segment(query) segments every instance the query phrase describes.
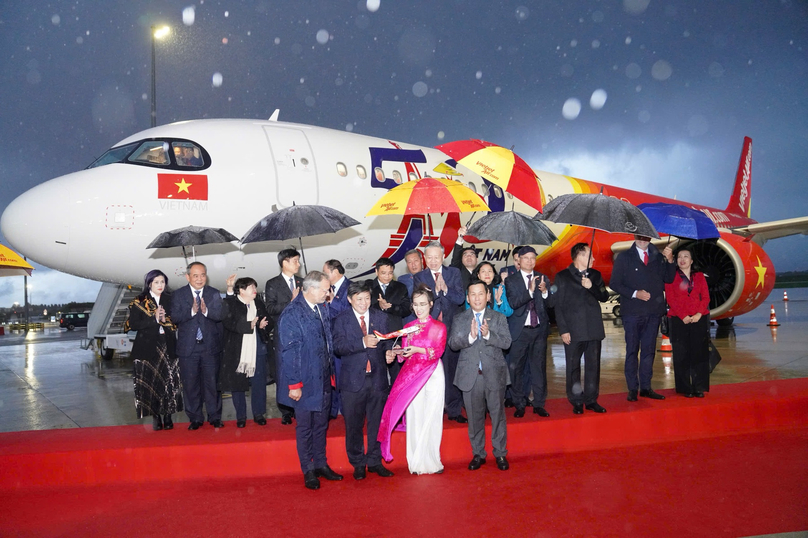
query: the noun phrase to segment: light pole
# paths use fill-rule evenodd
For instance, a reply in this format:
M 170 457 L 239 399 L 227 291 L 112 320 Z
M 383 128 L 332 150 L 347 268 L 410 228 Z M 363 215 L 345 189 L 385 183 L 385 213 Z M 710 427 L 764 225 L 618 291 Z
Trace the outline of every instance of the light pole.
M 161 39 L 170 34 L 170 27 L 166 26 L 159 27 L 151 26 L 151 127 L 156 127 L 156 40 Z

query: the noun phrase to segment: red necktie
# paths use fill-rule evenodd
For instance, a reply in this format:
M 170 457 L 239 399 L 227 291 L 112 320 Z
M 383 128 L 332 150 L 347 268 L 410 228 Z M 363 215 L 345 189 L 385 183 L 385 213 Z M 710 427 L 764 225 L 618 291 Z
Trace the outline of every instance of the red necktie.
M 646 266 L 648 265 L 648 263 L 649 259 L 647 249 L 643 254 L 643 261 Z
M 364 336 L 368 335 L 367 334 L 367 326 L 364 319 L 364 315 L 363 315 L 361 316 L 360 317 L 360 327 Z M 366 372 L 370 372 L 371 370 L 371 365 L 369 360 L 368 359 L 366 366 Z

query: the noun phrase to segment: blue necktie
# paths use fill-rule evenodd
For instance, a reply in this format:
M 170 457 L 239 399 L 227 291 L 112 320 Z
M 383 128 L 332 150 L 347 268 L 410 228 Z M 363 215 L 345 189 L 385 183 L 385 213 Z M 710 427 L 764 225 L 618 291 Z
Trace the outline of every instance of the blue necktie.
M 199 341 L 203 339 L 203 334 L 201 330 L 201 326 L 200 328 L 198 324 L 196 336 L 197 341 Z M 195 290 L 196 296 L 196 303 L 201 305 L 201 290 Z
M 482 333 L 481 329 L 482 323 L 482 313 L 475 313 L 476 318 L 478 327 L 478 340 L 482 337 Z M 479 371 L 481 372 L 482 370 L 482 364 L 480 359 L 478 366 Z

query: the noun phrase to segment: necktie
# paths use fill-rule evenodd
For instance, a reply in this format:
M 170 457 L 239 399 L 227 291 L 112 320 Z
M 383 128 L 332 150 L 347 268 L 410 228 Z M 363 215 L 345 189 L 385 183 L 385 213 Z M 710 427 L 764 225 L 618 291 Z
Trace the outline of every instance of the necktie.
M 201 341 L 203 338 L 203 334 L 201 330 L 201 326 L 200 328 L 198 324 L 197 328 L 196 339 L 197 341 Z M 201 290 L 195 290 L 196 296 L 196 302 L 197 304 L 201 304 Z
M 322 319 L 319 313 L 317 306 L 316 305 L 313 307 L 313 311 L 316 318 L 322 322 Z
M 475 313 L 477 323 L 478 331 L 478 340 L 482 337 L 482 333 L 481 329 L 482 323 L 482 313 Z M 481 359 L 478 364 L 478 371 L 482 373 L 482 366 Z
M 289 284 L 290 290 L 293 294 L 294 292 L 295 286 L 293 277 L 290 277 L 289 280 Z
M 367 330 L 367 326 L 365 322 L 365 318 L 363 314 L 361 317 L 360 315 L 360 327 L 362 331 L 363 336 L 366 336 L 368 334 Z M 369 360 L 368 359 L 366 366 L 366 372 L 371 372 L 371 365 Z
M 528 304 L 529 312 L 529 319 L 530 327 L 536 327 L 538 324 L 538 318 L 535 306 L 535 302 L 532 298 Z M 531 274 L 527 276 L 527 281 L 528 289 L 529 291 L 531 281 L 534 275 Z
M 649 259 L 647 249 L 643 254 L 643 261 L 644 265 L 648 266 Z
M 388 285 L 386 284 L 382 284 L 381 286 L 382 290 L 382 294 L 384 295 L 386 294 L 386 290 Z
M 434 279 L 436 283 L 440 275 L 440 273 L 439 272 L 435 272 L 434 275 Z M 437 319 L 442 322 L 443 316 L 442 310 L 439 314 Z M 437 294 L 438 293 L 434 294 L 437 295 Z

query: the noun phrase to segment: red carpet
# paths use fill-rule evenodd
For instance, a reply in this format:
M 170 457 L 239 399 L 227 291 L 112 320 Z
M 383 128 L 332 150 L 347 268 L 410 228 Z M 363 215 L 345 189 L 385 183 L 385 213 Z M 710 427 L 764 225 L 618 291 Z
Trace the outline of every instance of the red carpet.
M 372 475 L 359 484 L 349 476 L 341 483 L 325 483 L 319 492 L 305 491 L 294 453 L 293 429 L 272 421 L 270 426 L 237 430 L 232 424 L 216 433 L 210 426 L 198 431 L 152 432 L 140 426 L 0 434 L 0 502 L 4 508 L 0 536 L 217 536 L 310 535 L 315 532 L 336 536 L 496 536 L 508 534 L 535 536 L 649 535 L 666 536 L 740 536 L 808 529 L 808 379 L 716 386 L 704 401 L 672 397 L 664 402 L 641 401 L 630 405 L 621 394 L 601 397 L 608 414 L 573 416 L 566 401 L 547 402 L 552 418 L 508 419 L 511 471 L 499 472 L 492 461 L 474 474 L 464 469 L 471 456 L 465 427 L 448 423 L 441 454 L 448 471 L 440 476 L 412 477 L 405 470 L 403 435 L 398 433 L 394 447 L 396 477 L 385 480 Z M 348 473 L 340 420 L 329 429 L 329 457 L 333 467 Z

